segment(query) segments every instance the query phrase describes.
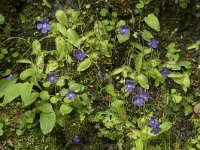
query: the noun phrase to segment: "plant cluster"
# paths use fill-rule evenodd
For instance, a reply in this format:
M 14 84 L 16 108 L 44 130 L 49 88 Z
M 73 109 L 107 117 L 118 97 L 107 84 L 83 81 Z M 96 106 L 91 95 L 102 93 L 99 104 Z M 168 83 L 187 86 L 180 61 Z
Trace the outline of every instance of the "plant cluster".
M 166 43 L 159 39 L 160 25 L 159 19 L 154 13 L 150 13 L 145 16 L 139 24 L 138 30 L 133 29 L 133 24 L 121 19 L 116 12 L 111 12 L 104 7 L 99 13 L 100 18 L 96 19 L 94 15 L 90 15 L 70 8 L 66 10 L 57 10 L 55 14 L 56 21 L 50 20 L 42 16 L 37 18 L 38 23 L 35 26 L 36 33 L 43 38 L 32 40 L 30 49 L 23 56 L 18 59 L 13 69 L 8 69 L 2 74 L 4 78 L 0 80 L 0 98 L 2 98 L 1 107 L 5 107 L 12 103 L 17 103 L 24 111 L 17 124 L 16 134 L 21 135 L 29 129 L 33 128 L 39 116 L 39 122 L 41 130 L 44 135 L 51 133 L 56 126 L 60 126 L 64 128 L 65 119 L 69 119 L 74 117 L 78 117 L 80 121 L 80 125 L 86 121 L 99 125 L 98 130 L 98 136 L 116 140 L 119 149 L 123 149 L 124 142 L 129 141 L 131 149 L 143 150 L 144 149 L 154 149 L 158 150 L 164 147 L 154 140 L 169 135 L 173 124 L 172 119 L 167 116 L 165 111 L 153 105 L 163 105 L 163 109 L 174 109 L 177 105 L 181 103 L 191 84 L 190 77 L 192 73 L 192 65 L 191 61 L 180 57 L 181 49 L 179 49 L 175 42 L 171 43 Z M 132 12 L 132 20 L 135 20 L 134 13 L 137 14 L 151 1 L 139 1 L 136 5 L 136 12 Z M 123 55 L 114 63 L 113 56 L 118 53 L 118 50 L 123 51 Z M 80 135 L 74 135 L 72 141 L 78 145 L 81 141 Z M 7 52 L 6 48 L 1 48 L 2 58 L 6 57 Z M 106 104 L 106 108 L 97 109 L 96 104 Z M 3 135 L 3 129 L 4 123 L 0 123 L 0 135 Z M 158 100 L 155 95 L 162 91 L 162 98 Z M 192 112 L 191 106 L 186 105 L 188 115 Z M 111 65 L 119 62 L 122 61 L 123 65 L 115 67 Z M 13 71 L 15 67 L 20 67 L 20 73 Z M 188 47 L 188 49 L 194 49 L 194 44 Z M 179 0 L 179 4 L 183 7 L 183 2 Z M 111 69 L 105 69 L 110 63 Z M 90 9 L 89 3 L 85 8 Z M 184 0 L 184 6 L 188 2 Z

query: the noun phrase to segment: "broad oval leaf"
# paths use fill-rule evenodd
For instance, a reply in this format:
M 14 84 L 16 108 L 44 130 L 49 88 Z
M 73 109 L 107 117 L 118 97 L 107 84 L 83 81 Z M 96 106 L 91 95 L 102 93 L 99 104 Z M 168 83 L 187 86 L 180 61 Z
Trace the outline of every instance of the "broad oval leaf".
M 64 11 L 60 10 L 58 10 L 55 15 L 57 20 L 58 20 L 59 23 L 66 26 L 67 28 L 68 26 L 68 20 L 66 15 Z
M 149 89 L 148 79 L 147 78 L 144 74 L 141 74 L 137 76 L 137 79 L 139 83 L 141 86 L 142 87 L 146 89 Z
M 35 69 L 33 68 L 29 68 L 25 70 L 20 74 L 20 79 L 23 80 L 24 80 L 34 75 L 35 73 Z
M 78 72 L 83 71 L 89 68 L 91 64 L 91 60 L 88 58 L 87 58 L 78 64 L 77 71 L 80 71 Z
M 67 31 L 67 35 L 68 41 L 76 47 L 79 47 L 80 43 L 80 40 L 78 35 L 75 30 L 72 29 L 68 29 Z
M 32 53 L 35 55 L 39 55 L 41 52 L 41 45 L 39 41 L 38 40 L 34 40 L 32 44 Z
M 136 149 L 137 150 L 143 150 L 143 142 L 140 138 L 135 141 Z
M 0 98 L 3 96 L 7 88 L 8 88 L 13 85 L 17 82 L 17 79 L 8 80 L 4 79 L 3 79 L 1 80 L 0 81 Z
M 67 37 L 67 31 L 65 26 L 59 23 L 57 23 L 57 28 L 60 33 L 65 37 Z
M 51 104 L 47 103 L 43 103 L 45 104 L 40 105 L 37 109 L 45 113 L 52 113 L 54 111 Z
M 60 110 L 61 114 L 65 115 L 70 113 L 73 109 L 73 108 L 65 104 L 62 104 L 60 108 Z
M 16 83 L 18 84 L 14 84 L 7 88 L 4 94 L 3 104 L 4 106 L 12 101 L 19 96 L 20 96 L 20 89 L 19 91 L 21 84 L 22 83 Z
M 5 19 L 3 15 L 1 13 L 0 16 L 0 24 L 3 24 L 5 21 Z
M 58 55 L 59 55 L 63 52 L 65 51 L 66 43 L 63 37 L 59 36 L 58 37 L 57 36 L 55 40 L 56 48 L 57 52 L 58 50 Z
M 160 134 L 168 130 L 172 127 L 172 123 L 170 122 L 165 122 L 160 125 L 161 129 L 160 133 L 158 134 Z
M 148 26 L 157 31 L 160 31 L 160 26 L 158 18 L 152 13 L 153 14 L 149 14 L 146 18 L 145 16 L 144 20 Z
M 123 70 L 123 68 L 116 68 L 112 73 L 112 75 L 115 75 L 121 73 Z
M 153 36 L 152 35 L 149 31 L 145 30 L 143 30 L 142 34 L 142 38 L 146 41 L 150 41 L 150 40 Z
M 32 90 L 33 84 L 28 82 L 24 82 L 26 83 L 21 84 L 20 89 L 20 93 L 23 105 L 26 106 L 30 104 L 36 99 L 38 95 L 33 94 L 35 95 L 33 96 L 31 92 L 32 92 Z
M 142 66 L 142 61 L 143 55 L 142 54 L 138 54 L 138 55 L 135 60 L 135 68 L 138 73 L 140 73 Z
M 40 115 L 40 127 L 44 135 L 45 135 L 51 132 L 53 129 L 55 125 L 56 121 L 56 115 L 54 111 L 50 112 L 52 113 L 46 113 L 42 112 Z

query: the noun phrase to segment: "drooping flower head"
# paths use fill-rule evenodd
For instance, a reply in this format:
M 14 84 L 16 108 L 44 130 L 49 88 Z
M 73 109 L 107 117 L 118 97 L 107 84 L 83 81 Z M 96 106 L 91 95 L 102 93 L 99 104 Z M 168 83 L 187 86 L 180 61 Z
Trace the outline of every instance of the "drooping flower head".
M 73 137 L 73 141 L 75 144 L 79 144 L 80 142 L 80 137 L 76 135 L 76 136 Z
M 155 116 L 150 117 L 150 120 L 148 121 L 148 125 L 150 125 L 152 129 L 150 132 L 153 134 L 158 134 L 160 131 L 161 130 L 160 125 Z
M 59 79 L 56 77 L 56 73 L 54 72 L 50 72 L 47 80 L 52 84 L 53 84 Z
M 133 98 L 133 105 L 136 106 L 140 107 L 145 101 L 147 101 L 150 96 L 149 95 L 146 91 L 141 91 L 140 93 L 135 95 Z
M 161 69 L 160 72 L 162 75 L 162 76 L 166 77 L 172 72 L 167 68 L 165 67 Z
M 40 29 L 42 33 L 47 33 L 50 29 L 51 31 L 51 26 L 52 25 L 48 24 L 49 19 L 47 18 L 41 18 L 40 21 L 42 23 L 37 24 L 37 28 L 39 31 Z
M 81 61 L 86 57 L 86 53 L 79 49 L 79 48 L 75 51 L 74 56 L 75 58 Z
M 66 95 L 66 99 L 67 98 L 71 100 L 76 98 L 76 95 L 74 90 L 72 89 L 68 89 L 68 91 Z
M 132 93 L 134 88 L 135 88 L 135 85 L 133 84 L 133 80 L 130 80 L 126 79 L 125 82 L 124 88 L 128 90 L 129 93 Z
M 121 24 L 120 29 L 119 31 L 122 36 L 126 36 L 130 31 L 129 27 L 126 25 L 122 25 Z
M 158 46 L 159 41 L 154 37 L 153 36 L 147 44 L 150 46 L 154 49 L 156 49 Z
M 6 77 L 6 80 L 10 80 L 13 79 L 13 75 L 12 74 L 8 74 L 10 75 Z

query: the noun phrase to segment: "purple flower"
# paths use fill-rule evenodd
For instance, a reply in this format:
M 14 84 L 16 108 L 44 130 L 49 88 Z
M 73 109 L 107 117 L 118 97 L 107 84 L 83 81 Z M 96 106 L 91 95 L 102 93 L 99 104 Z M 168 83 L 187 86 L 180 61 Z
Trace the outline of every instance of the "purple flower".
M 47 80 L 52 84 L 54 84 L 58 79 L 56 76 L 55 72 L 50 72 Z
M 135 95 L 133 98 L 133 105 L 136 106 L 140 107 L 144 102 L 148 100 L 149 96 L 147 92 L 145 91 L 141 91 L 140 93 Z
M 150 120 L 148 121 L 148 125 L 152 126 L 150 127 L 153 128 L 157 128 L 155 127 L 159 126 L 159 124 L 155 116 L 150 117 Z
M 5 78 L 7 79 L 5 80 L 9 80 L 13 79 L 13 75 L 11 74 Z
M 143 99 L 139 98 L 135 99 L 134 97 L 133 105 L 136 106 L 140 107 L 143 103 L 144 102 Z
M 172 72 L 167 68 L 165 67 L 161 69 L 160 72 L 162 75 L 162 76 L 166 77 Z
M 79 144 L 80 142 L 80 137 L 76 135 L 76 136 L 73 137 L 73 141 L 75 144 Z
M 157 127 L 152 129 L 150 132 L 153 134 L 158 134 L 161 130 L 161 129 L 158 125 Z
M 158 46 L 159 41 L 154 37 L 153 36 L 147 44 L 150 46 L 154 49 L 156 49 Z
M 37 28 L 39 31 L 40 29 L 42 33 L 47 33 L 50 29 L 51 31 L 51 26 L 52 25 L 48 24 L 49 19 L 48 21 L 48 18 L 41 18 L 40 21 L 42 23 L 37 24 Z
M 66 95 L 66 99 L 67 98 L 71 100 L 76 98 L 76 95 L 74 90 L 72 89 L 68 89 L 68 91 Z
M 150 120 L 148 121 L 148 125 L 150 125 L 152 129 L 150 132 L 153 134 L 159 134 L 157 133 L 161 130 L 160 125 L 155 116 L 150 117 Z
M 126 25 L 122 25 L 121 24 L 120 29 L 119 31 L 122 36 L 126 36 L 130 31 L 128 26 Z
M 129 93 L 133 93 L 132 92 L 135 87 L 134 83 L 133 85 L 133 80 L 130 80 L 126 79 L 125 82 L 124 88 L 129 90 L 128 91 Z
M 78 48 L 75 52 L 74 55 L 75 58 L 81 61 L 86 57 L 86 56 L 85 52 L 84 52 Z

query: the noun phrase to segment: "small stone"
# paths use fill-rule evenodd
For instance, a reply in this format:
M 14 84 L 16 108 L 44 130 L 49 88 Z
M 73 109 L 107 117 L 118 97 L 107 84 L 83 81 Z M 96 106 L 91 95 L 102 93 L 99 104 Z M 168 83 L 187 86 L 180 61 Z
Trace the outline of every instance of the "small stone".
M 197 114 L 200 118 L 200 103 L 198 103 L 194 106 L 194 110 L 195 114 Z

